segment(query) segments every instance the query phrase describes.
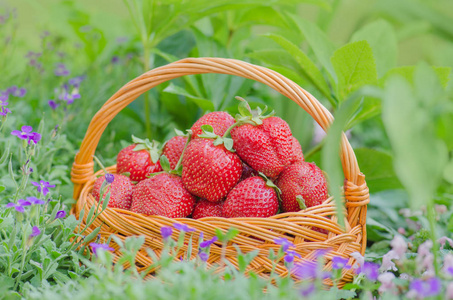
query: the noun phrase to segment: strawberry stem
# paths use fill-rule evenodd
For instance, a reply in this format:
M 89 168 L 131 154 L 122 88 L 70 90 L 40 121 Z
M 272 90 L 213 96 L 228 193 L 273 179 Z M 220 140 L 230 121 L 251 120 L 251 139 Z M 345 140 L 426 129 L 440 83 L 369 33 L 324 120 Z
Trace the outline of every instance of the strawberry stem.
M 239 126 L 246 124 L 250 124 L 254 126 L 257 124 L 252 121 L 248 120 L 241 120 L 234 123 L 227 129 L 222 137 L 222 138 L 229 137 L 230 135 L 231 130 L 236 127 Z
M 101 168 L 104 172 L 104 174 L 108 174 L 108 173 L 105 168 L 104 166 L 98 158 L 94 155 L 93 156 L 93 157 L 96 162 Z
M 174 169 L 175 170 L 179 170 L 177 169 L 181 166 L 183 158 L 184 153 L 191 139 L 192 134 L 191 136 L 190 132 L 187 136 L 187 138 L 184 148 L 178 161 Z

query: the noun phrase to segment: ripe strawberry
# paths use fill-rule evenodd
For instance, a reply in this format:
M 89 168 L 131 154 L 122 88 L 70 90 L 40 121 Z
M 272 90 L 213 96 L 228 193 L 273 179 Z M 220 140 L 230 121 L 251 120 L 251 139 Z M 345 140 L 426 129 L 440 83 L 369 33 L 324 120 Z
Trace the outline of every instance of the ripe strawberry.
M 218 202 L 225 198 L 229 191 L 236 185 L 240 178 L 242 173 L 242 166 L 241 161 L 236 153 L 228 151 L 223 144 L 215 146 L 212 139 L 199 138 L 190 141 L 184 153 L 182 164 L 183 168 L 182 175 L 182 179 L 187 190 L 194 195 L 212 202 Z
M 191 128 L 192 132 L 192 138 L 197 140 L 199 134 L 202 134 L 201 126 L 206 125 L 210 125 L 214 128 L 214 133 L 222 137 L 226 131 L 231 125 L 235 123 L 235 119 L 232 116 L 225 112 L 220 111 L 216 111 L 207 114 L 203 116 L 195 122 Z
M 223 211 L 222 213 L 224 217 L 268 217 L 276 214 L 279 206 L 277 195 L 274 189 L 266 185 L 266 181 L 260 177 L 257 176 L 248 178 L 241 182 L 235 187 L 231 191 L 228 195 L 223 207 Z
M 164 155 L 168 158 L 170 164 L 170 168 L 173 170 L 176 166 L 183 152 L 185 144 L 187 140 L 187 137 L 179 136 L 172 137 L 165 145 L 161 154 Z
M 288 124 L 279 117 L 270 117 L 263 120 L 261 125 L 254 126 L 250 124 L 246 124 L 236 127 L 231 130 L 231 136 L 233 140 L 233 146 L 240 158 L 255 170 L 263 173 L 268 177 L 274 178 L 278 176 L 285 166 L 289 165 L 293 156 L 293 144 L 291 131 Z
M 133 193 L 131 211 L 138 213 L 142 213 L 146 215 L 156 215 L 165 216 L 169 218 L 176 218 L 187 217 L 192 213 L 196 200 L 197 199 L 184 188 L 181 177 L 171 174 L 165 173 L 161 173 L 152 177 L 139 182 L 136 186 Z
M 117 157 L 117 173 L 121 174 L 124 173 L 130 173 L 130 179 L 133 181 L 140 181 L 147 178 L 147 176 L 153 173 L 163 171 L 159 162 L 159 153 L 157 149 L 157 144 L 149 142 L 149 140 L 142 140 L 133 136 L 133 141 L 135 144 L 128 146 L 120 151 Z
M 206 217 L 221 217 L 222 215 L 222 211 L 223 203 L 225 202 L 212 202 L 202 199 L 200 200 L 199 200 L 195 206 L 192 216 L 194 219 L 198 219 Z
M 319 205 L 328 197 L 326 180 L 320 168 L 313 163 L 303 162 L 298 162 L 285 168 L 277 179 L 276 184 L 281 190 L 282 207 L 284 212 L 296 212 L 301 210 L 297 197 L 304 200 L 306 207 L 309 207 Z
M 108 186 L 107 185 L 103 195 L 104 200 L 106 196 L 109 191 L 111 192 L 108 207 L 126 209 L 124 210 L 129 210 L 131 206 L 132 201 L 133 185 L 129 177 L 123 175 L 117 174 L 111 174 L 114 178 L 113 182 Z M 105 175 L 104 175 L 96 179 L 92 192 L 92 196 L 93 195 L 97 201 L 99 201 L 101 192 L 100 191 L 102 184 L 105 180 Z
M 301 146 L 298 140 L 293 136 L 292 139 L 292 143 L 293 155 L 292 159 L 290 163 L 292 164 L 298 162 L 304 161 L 304 158 Z

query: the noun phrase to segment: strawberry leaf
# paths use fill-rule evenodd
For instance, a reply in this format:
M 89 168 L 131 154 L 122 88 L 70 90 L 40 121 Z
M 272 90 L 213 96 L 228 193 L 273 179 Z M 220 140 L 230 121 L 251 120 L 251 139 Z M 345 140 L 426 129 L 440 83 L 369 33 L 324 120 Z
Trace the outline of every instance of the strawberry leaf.
M 180 130 L 176 129 L 174 129 L 176 134 L 176 135 L 181 136 L 186 136 L 188 135 L 184 134 L 184 132 Z
M 170 164 L 168 158 L 164 155 L 163 154 L 160 158 L 160 162 L 162 169 L 166 172 L 170 172 L 171 169 Z
M 301 210 L 303 210 L 307 208 L 305 202 L 305 201 L 301 195 L 297 195 L 296 197 L 296 201 L 297 201 Z
M 219 136 L 215 134 L 212 126 L 208 124 L 205 125 L 202 125 L 201 128 L 203 133 L 198 135 L 198 137 L 205 138 L 216 138 Z
M 235 152 L 235 150 L 233 148 L 233 139 L 229 138 L 223 138 L 223 143 L 225 147 L 225 148 L 231 152 Z
M 157 149 L 153 149 L 149 151 L 151 158 L 152 161 L 155 165 L 159 160 L 159 158 L 160 154 L 158 150 Z
M 252 113 L 250 107 L 246 101 L 242 99 L 238 107 L 238 110 L 241 116 L 246 117 L 251 117 L 252 115 Z
M 134 136 L 133 134 L 132 137 L 132 142 L 138 144 L 144 144 L 147 142 L 144 140 Z
M 137 151 L 146 150 L 149 148 L 144 144 L 137 144 L 136 147 L 134 147 L 133 151 Z

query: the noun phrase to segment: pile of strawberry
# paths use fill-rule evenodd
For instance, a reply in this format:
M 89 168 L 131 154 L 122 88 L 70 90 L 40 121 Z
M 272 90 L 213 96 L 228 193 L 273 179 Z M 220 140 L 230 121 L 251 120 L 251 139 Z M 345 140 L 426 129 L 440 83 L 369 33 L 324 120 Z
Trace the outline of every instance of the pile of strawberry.
M 99 201 L 100 195 L 110 193 L 109 207 L 124 209 L 147 215 L 159 215 L 171 218 L 191 217 L 195 219 L 207 217 L 268 217 L 281 212 L 293 212 L 320 204 L 328 198 L 326 180 L 322 172 L 315 164 L 305 162 L 300 144 L 292 135 L 289 125 L 282 119 L 271 114 L 265 116 L 261 109 L 251 110 L 247 102 L 241 98 L 238 115 L 234 118 L 226 112 L 219 111 L 208 113 L 195 122 L 187 134 L 177 131 L 178 135 L 167 141 L 161 150 L 157 142 L 139 139 L 133 136 L 133 144 L 121 150 L 117 157 L 117 173 L 99 177 L 95 182 L 92 194 Z

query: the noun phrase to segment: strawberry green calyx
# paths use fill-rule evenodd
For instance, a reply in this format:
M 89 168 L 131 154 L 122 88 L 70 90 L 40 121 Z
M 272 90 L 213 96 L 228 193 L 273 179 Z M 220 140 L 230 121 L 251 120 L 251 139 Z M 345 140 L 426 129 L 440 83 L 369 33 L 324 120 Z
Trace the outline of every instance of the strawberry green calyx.
M 213 143 L 216 146 L 223 144 L 228 151 L 232 152 L 236 152 L 233 148 L 233 141 L 230 137 L 226 137 L 228 130 L 233 127 L 231 127 L 228 129 L 224 136 L 220 136 L 214 133 L 214 128 L 210 125 L 202 125 L 201 128 L 203 133 L 197 137 L 211 139 L 215 139 Z
M 263 110 L 259 107 L 253 110 L 251 109 L 249 104 L 248 103 L 244 98 L 237 96 L 235 98 L 240 101 L 238 108 L 239 114 L 237 114 L 235 118 L 236 118 L 237 123 L 242 122 L 251 124 L 255 126 L 263 124 L 262 120 L 272 116 L 275 115 L 275 111 L 270 112 L 268 115 L 264 115 L 268 108 L 266 105 Z M 243 122 L 245 121 L 251 121 L 249 122 Z
M 281 193 L 282 193 L 280 189 L 264 174 L 265 173 L 259 172 L 259 176 L 265 180 L 266 182 L 266 186 L 273 188 L 276 192 L 278 197 Z
M 132 143 L 137 144 L 133 151 L 147 150 L 149 152 L 151 159 L 151 160 L 155 165 L 159 160 L 160 155 L 162 151 L 162 150 L 160 146 L 160 143 L 154 140 L 151 143 L 148 138 L 144 140 L 136 137 L 132 134 Z
M 301 195 L 297 195 L 296 197 L 296 201 L 297 201 L 301 210 L 303 210 L 307 208 L 306 203 L 305 205 L 305 201 Z

